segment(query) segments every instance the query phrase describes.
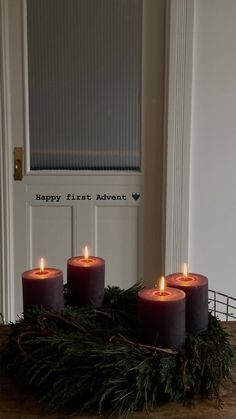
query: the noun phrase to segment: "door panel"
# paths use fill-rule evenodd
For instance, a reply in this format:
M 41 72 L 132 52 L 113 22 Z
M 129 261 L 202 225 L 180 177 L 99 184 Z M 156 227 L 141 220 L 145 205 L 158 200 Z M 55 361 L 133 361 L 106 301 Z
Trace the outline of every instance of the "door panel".
M 41 255 L 45 257 L 47 266 L 55 266 L 64 271 L 66 271 L 66 255 L 68 259 L 73 253 L 73 233 L 74 229 L 73 216 L 73 208 L 69 206 L 40 206 L 42 205 L 34 206 L 30 205 L 29 210 L 30 214 L 29 218 L 30 226 L 29 230 L 30 241 L 30 245 L 29 249 L 30 253 L 30 266 L 39 266 L 39 258 Z M 57 249 L 52 253 L 51 249 Z M 50 259 L 46 258 L 47 254 Z
M 14 218 L 20 225 L 15 224 L 16 232 L 14 240 L 15 246 L 15 256 L 20 258 L 19 262 L 15 259 L 16 272 L 18 272 L 15 290 L 15 313 L 21 313 L 22 307 L 21 272 L 29 268 L 38 266 L 39 257 L 45 257 L 48 266 L 56 267 L 64 271 L 64 282 L 66 282 L 67 259 L 72 256 L 80 255 L 85 245 L 89 246 L 91 254 L 98 255 L 106 260 L 106 285 L 116 285 L 126 288 L 132 285 L 141 278 L 142 269 L 140 260 L 142 221 L 140 214 L 142 203 L 142 194 L 141 177 L 136 177 L 132 186 L 132 177 L 129 177 L 129 186 L 126 176 L 120 176 L 119 182 L 114 182 L 107 176 L 57 176 L 29 176 L 25 176 L 22 182 L 15 183 L 15 193 Z M 17 269 L 16 263 L 20 263 L 21 267 Z M 25 246 L 21 243 L 24 238 Z M 48 179 L 49 185 L 45 184 Z
M 139 253 L 138 248 L 139 216 L 139 210 L 138 206 L 113 206 L 109 205 L 96 207 L 95 216 L 97 253 L 102 255 L 102 256 L 106 261 L 106 285 L 118 285 L 123 288 L 126 288 L 134 284 L 134 278 L 138 279 L 139 268 L 138 263 Z

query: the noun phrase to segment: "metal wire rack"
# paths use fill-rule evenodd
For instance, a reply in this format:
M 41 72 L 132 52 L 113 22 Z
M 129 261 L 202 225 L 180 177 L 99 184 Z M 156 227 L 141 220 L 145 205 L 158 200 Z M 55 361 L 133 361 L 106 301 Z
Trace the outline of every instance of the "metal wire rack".
M 208 292 L 208 307 L 210 311 L 211 311 L 213 315 L 219 317 L 221 321 L 222 320 L 227 321 L 232 320 L 236 320 L 236 298 L 231 297 L 225 294 L 209 289 Z M 0 324 L 4 324 L 4 319 L 2 314 L 0 312 Z
M 236 319 L 236 298 L 234 298 L 220 292 L 218 292 L 209 289 L 208 291 L 208 295 L 209 309 L 211 311 L 213 315 L 219 317 L 221 321 L 222 320 L 227 321 Z

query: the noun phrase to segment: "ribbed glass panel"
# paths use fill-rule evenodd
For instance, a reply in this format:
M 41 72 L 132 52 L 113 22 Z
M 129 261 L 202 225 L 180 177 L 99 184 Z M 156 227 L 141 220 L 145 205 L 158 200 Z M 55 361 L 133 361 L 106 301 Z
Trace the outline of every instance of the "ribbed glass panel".
M 142 0 L 27 0 L 29 112 L 30 152 L 30 170 L 55 169 L 108 170 L 139 170 L 141 157 L 140 123 L 141 59 L 141 42 Z

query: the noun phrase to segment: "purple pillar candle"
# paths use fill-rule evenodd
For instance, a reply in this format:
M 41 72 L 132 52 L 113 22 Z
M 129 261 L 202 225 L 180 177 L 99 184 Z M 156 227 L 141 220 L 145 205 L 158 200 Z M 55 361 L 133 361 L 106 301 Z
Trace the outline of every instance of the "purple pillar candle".
M 60 311 L 64 306 L 63 279 L 63 274 L 61 270 L 54 268 L 48 268 L 40 267 L 42 268 L 37 268 L 23 272 L 22 276 L 23 298 L 23 307 L 24 311 L 30 309 L 34 306 L 43 306 L 45 309 L 55 311 Z
M 168 348 L 175 350 L 179 350 L 185 342 L 185 292 L 172 288 L 167 288 L 163 291 L 158 290 L 158 288 L 145 288 L 138 292 L 138 323 L 140 342 L 147 345 Z
M 97 306 L 101 306 L 103 302 L 105 286 L 105 263 L 104 259 L 98 257 L 92 256 L 79 256 L 68 259 L 67 266 L 67 275 L 68 297 L 68 305 L 86 306 L 91 305 Z
M 187 333 L 195 333 L 201 331 L 206 330 L 208 326 L 208 281 L 207 277 L 199 274 L 193 273 L 176 273 L 166 276 L 166 282 L 168 286 L 184 291 L 186 294 L 186 329 Z

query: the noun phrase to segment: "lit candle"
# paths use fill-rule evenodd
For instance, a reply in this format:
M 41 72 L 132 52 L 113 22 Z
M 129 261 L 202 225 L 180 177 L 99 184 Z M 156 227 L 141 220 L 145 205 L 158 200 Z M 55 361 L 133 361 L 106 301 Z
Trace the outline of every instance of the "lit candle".
M 181 348 L 185 341 L 185 293 L 182 291 L 174 288 L 166 287 L 164 277 L 162 277 L 159 288 L 145 288 L 138 292 L 138 324 L 140 340 L 144 344 L 177 350 Z
M 183 273 L 175 273 L 167 276 L 166 279 L 168 286 L 176 288 L 181 290 L 186 293 L 186 331 L 189 333 L 194 333 L 199 331 L 206 330 L 208 326 L 208 281 L 207 277 L 199 274 L 193 273 L 188 273 L 188 268 L 186 262 L 183 267 Z
M 67 274 L 68 296 L 68 304 L 72 305 L 83 306 L 92 305 L 97 306 L 101 306 L 104 298 L 105 280 L 105 261 L 101 258 L 89 255 L 89 251 L 86 245 L 84 251 L 84 256 L 79 256 L 68 259 L 67 266 Z
M 63 274 L 61 270 L 54 268 L 45 268 L 45 262 L 43 258 L 41 258 L 40 263 L 40 267 L 30 270 L 23 272 L 22 276 L 23 298 L 23 305 L 24 311 L 33 307 L 34 306 L 42 306 L 46 309 L 54 311 L 60 311 L 64 306 L 63 281 Z

